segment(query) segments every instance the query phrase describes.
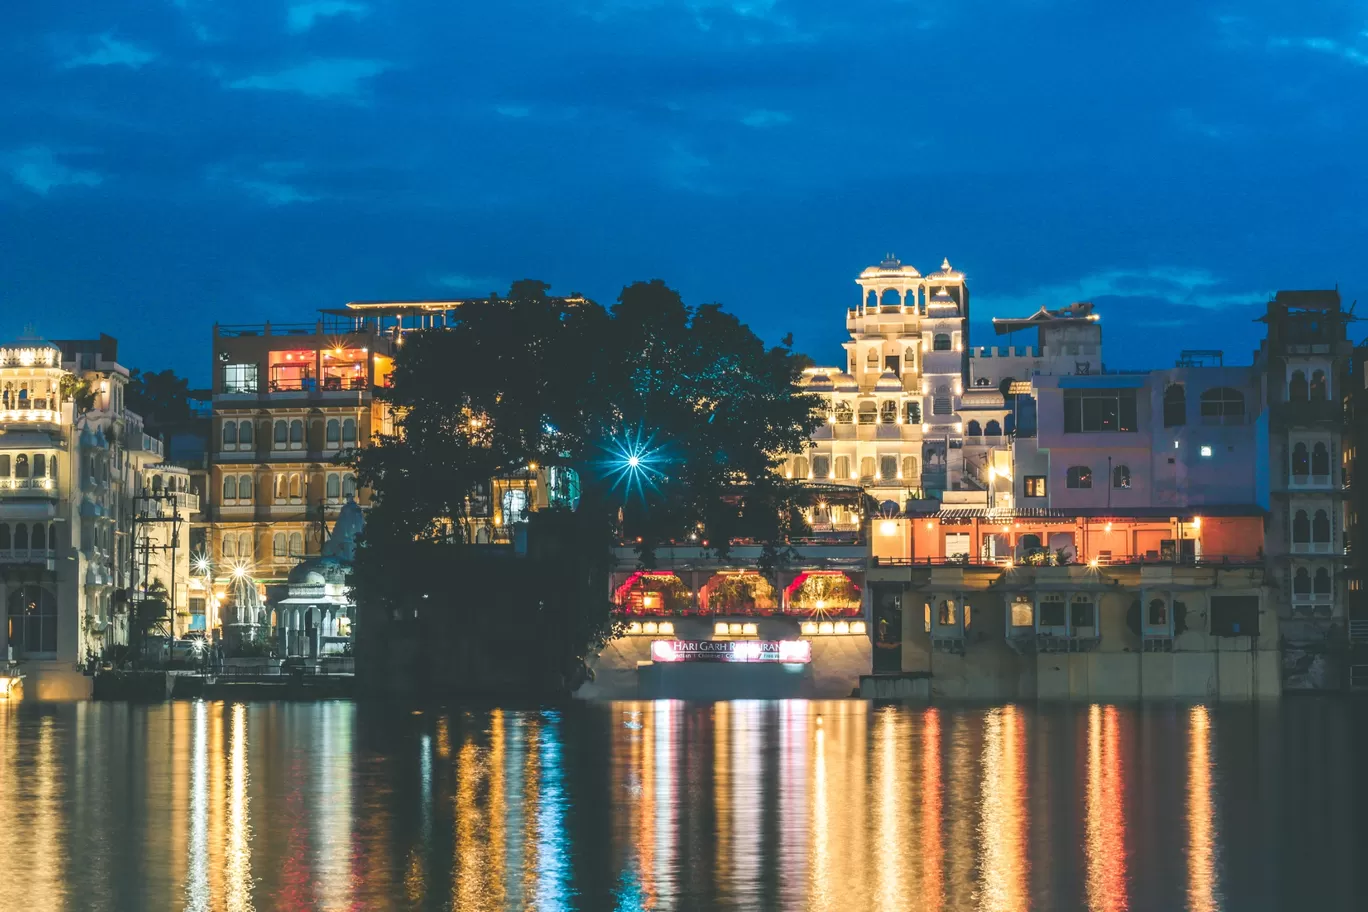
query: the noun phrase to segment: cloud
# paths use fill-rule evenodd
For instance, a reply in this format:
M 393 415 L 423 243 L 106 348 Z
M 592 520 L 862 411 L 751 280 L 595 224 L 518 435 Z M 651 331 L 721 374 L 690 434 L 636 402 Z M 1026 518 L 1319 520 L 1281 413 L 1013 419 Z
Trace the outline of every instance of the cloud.
M 1270 40 L 1270 47 L 1281 49 L 1290 48 L 1306 50 L 1338 57 L 1346 62 L 1359 66 L 1368 66 L 1368 50 L 1323 37 L 1292 38 L 1275 38 Z
M 234 89 L 294 92 L 317 98 L 355 98 L 360 95 L 363 82 L 391 68 L 386 61 L 348 58 L 318 58 L 300 65 L 271 73 L 257 74 L 228 82 L 226 87 Z
M 458 294 L 470 296 L 481 296 L 504 289 L 508 288 L 510 283 L 503 279 L 488 277 L 479 277 L 456 274 L 448 274 L 437 278 L 437 284 Z
M 1097 301 L 1108 298 L 1163 300 L 1189 308 L 1216 310 L 1265 303 L 1269 297 L 1269 293 L 1232 290 L 1225 281 L 1205 269 L 1152 267 L 1144 270 L 1112 269 L 1086 275 L 1074 281 L 1040 286 L 1022 295 L 978 295 L 995 317 L 1026 316 L 1043 306 L 1052 309 L 1077 301 Z
M 253 196 L 269 205 L 276 206 L 316 201 L 319 197 L 303 192 L 289 184 L 275 181 L 243 179 L 236 182 L 240 187 L 246 190 Z
M 366 5 L 348 0 L 306 0 L 306 2 L 296 3 L 289 8 L 287 16 L 287 28 L 290 33 L 299 34 L 311 30 L 320 20 L 342 16 L 347 16 L 359 20 L 369 15 L 370 9 Z
M 41 196 L 46 196 L 54 189 L 66 186 L 97 186 L 102 183 L 104 177 L 93 171 L 73 168 L 63 164 L 55 157 L 52 149 L 46 146 L 31 146 L 7 157 L 5 163 L 9 174 L 16 183 Z
M 155 59 L 157 55 L 129 43 L 118 40 L 108 33 L 104 33 L 86 41 L 87 49 L 82 52 L 77 52 L 63 61 L 62 66 L 67 69 L 91 66 L 124 66 L 134 69 L 138 69 Z
M 785 125 L 792 121 L 792 117 L 785 112 L 763 109 L 757 109 L 747 114 L 741 118 L 741 123 L 747 127 L 762 128 Z

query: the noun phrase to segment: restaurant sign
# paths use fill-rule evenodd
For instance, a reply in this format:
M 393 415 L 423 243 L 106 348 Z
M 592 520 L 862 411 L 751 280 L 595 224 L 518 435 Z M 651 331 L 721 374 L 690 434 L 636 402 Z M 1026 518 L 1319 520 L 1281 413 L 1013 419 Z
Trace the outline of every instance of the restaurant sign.
M 654 640 L 651 645 L 652 660 L 658 662 L 805 663 L 811 662 L 811 642 L 804 640 L 769 641 L 765 640 Z

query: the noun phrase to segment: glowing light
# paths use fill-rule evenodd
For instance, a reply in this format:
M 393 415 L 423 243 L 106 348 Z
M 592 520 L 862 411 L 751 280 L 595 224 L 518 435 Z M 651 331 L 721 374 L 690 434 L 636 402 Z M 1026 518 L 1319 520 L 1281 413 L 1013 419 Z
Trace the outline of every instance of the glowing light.
M 825 610 L 826 604 L 824 599 L 818 598 L 815 603 L 815 608 L 819 611 Z
M 665 635 L 673 635 L 674 631 L 673 622 L 659 622 L 658 629 L 659 633 Z
M 792 641 L 785 640 L 779 642 L 779 656 L 780 662 L 793 663 L 808 663 L 811 659 L 811 643 L 802 640 Z
M 1088 566 L 1092 569 L 1097 569 L 1099 565 L 1099 561 L 1097 558 L 1093 558 L 1088 561 Z
M 834 623 L 827 621 L 819 623 L 819 634 L 834 634 Z
M 728 635 L 729 631 L 729 625 L 725 622 L 718 622 L 715 624 L 714 631 L 715 635 L 724 636 Z
M 641 622 L 632 622 L 628 625 L 628 629 L 627 631 L 629 635 L 638 635 L 642 633 L 643 628 Z
M 862 635 L 866 633 L 867 627 L 865 621 L 854 621 L 850 623 L 849 628 L 851 634 L 855 634 Z
M 818 632 L 818 624 L 814 622 L 803 622 L 800 627 L 802 635 L 816 635 Z
M 651 653 L 653 661 L 664 662 L 675 662 L 679 659 L 673 642 L 669 641 L 656 640 L 651 643 Z
M 658 624 L 655 622 L 647 622 L 643 624 L 643 632 L 646 634 L 654 634 L 658 633 Z
M 630 497 L 634 490 L 644 497 L 646 485 L 655 490 L 658 480 L 663 479 L 664 474 L 658 466 L 663 460 L 660 447 L 652 446 L 653 437 L 647 437 L 642 429 L 638 428 L 634 434 L 630 432 L 621 440 L 611 442 L 606 448 L 610 457 L 605 466 L 607 474 L 612 478 L 614 490 L 619 484 L 624 487 L 626 496 Z
M 891 520 L 886 520 L 880 523 L 880 534 L 887 536 L 891 536 L 897 534 L 898 528 L 897 523 Z
M 843 621 L 839 621 L 834 623 L 834 628 L 833 632 L 836 634 L 848 634 L 850 630 L 848 622 Z
M 1193 519 L 1192 525 L 1194 529 L 1200 529 L 1202 524 L 1201 518 L 1202 517 L 1198 516 Z
M 640 465 L 640 457 L 634 454 L 628 457 L 627 461 L 627 465 L 632 468 L 638 468 Z
M 743 635 L 752 636 L 758 635 L 758 626 L 754 623 L 747 623 L 743 625 L 742 631 Z
M 1104 530 L 1107 532 L 1112 532 L 1112 524 L 1113 523 L 1109 522 L 1105 524 Z
M 232 574 L 235 579 L 242 579 L 246 577 L 248 572 L 245 566 L 234 566 L 232 570 Z
M 929 530 L 934 528 L 934 524 L 931 522 L 927 522 L 925 527 Z

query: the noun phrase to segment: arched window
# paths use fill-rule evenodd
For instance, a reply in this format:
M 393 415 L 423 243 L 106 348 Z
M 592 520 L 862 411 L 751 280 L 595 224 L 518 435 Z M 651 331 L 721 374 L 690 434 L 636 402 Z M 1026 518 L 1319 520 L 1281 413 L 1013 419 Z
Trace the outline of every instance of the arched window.
M 0 523 L 0 552 L 7 552 L 11 550 L 12 544 L 10 528 L 8 524 Z
M 951 391 L 949 385 L 941 385 L 936 388 L 933 400 L 933 415 L 951 415 L 953 410 L 952 405 Z
M 293 419 L 290 423 L 289 432 L 290 448 L 302 448 L 304 439 L 304 427 L 302 419 Z
M 1292 526 L 1292 539 L 1294 543 L 1309 543 L 1311 540 L 1311 531 L 1309 518 L 1305 510 L 1297 510 L 1293 517 Z
M 875 461 L 873 457 L 867 456 L 860 459 L 860 476 L 861 480 L 872 480 L 875 474 Z
M 812 459 L 812 473 L 815 478 L 819 480 L 828 480 L 831 476 L 831 457 L 827 455 L 814 455 Z
M 45 477 L 47 468 L 45 454 L 40 453 L 33 455 L 33 477 L 38 478 Z
M 910 346 L 905 349 L 903 363 L 904 372 L 914 372 L 915 368 L 915 350 Z
M 898 475 L 898 457 L 890 455 L 880 456 L 879 462 L 880 466 L 879 473 L 880 480 L 886 481 L 895 480 Z
M 867 400 L 860 403 L 858 411 L 858 416 L 859 424 L 864 425 L 871 425 L 876 423 L 877 419 L 877 405 L 872 401 Z
M 246 559 L 253 559 L 255 552 L 253 538 L 250 532 L 240 532 L 237 537 L 237 543 L 238 557 Z
M 343 497 L 354 497 L 357 491 L 356 478 L 352 473 L 346 473 L 343 478 Z
M 1186 404 L 1185 387 L 1181 384 L 1175 383 L 1169 385 L 1165 390 L 1163 402 L 1163 418 L 1165 427 L 1182 426 L 1186 424 Z
M 223 498 L 225 502 L 231 502 L 236 500 L 238 495 L 236 476 L 228 475 L 223 478 Z
M 49 523 L 48 528 L 47 542 L 49 551 L 55 551 L 57 546 L 56 535 L 56 527 L 55 523 Z
M 899 290 L 890 288 L 883 291 L 880 297 L 880 306 L 887 308 L 896 308 L 901 306 L 902 302 Z
M 1291 376 L 1288 388 L 1288 401 L 1295 402 L 1307 401 L 1309 397 L 1309 393 L 1307 381 L 1305 373 L 1300 370 L 1295 370 Z
M 1318 476 L 1325 476 L 1330 474 L 1330 459 L 1328 449 L 1323 442 L 1316 442 L 1313 448 L 1311 456 L 1311 474 Z
M 1066 486 L 1071 489 L 1091 489 L 1092 474 L 1090 467 L 1084 466 L 1070 466 L 1067 471 Z
M 254 434 L 253 429 L 253 422 L 250 420 L 242 420 L 239 425 L 239 446 L 244 449 L 252 447 Z
M 57 653 L 58 617 L 56 598 L 48 589 L 32 584 L 22 584 L 9 595 L 7 606 L 11 635 L 10 642 L 18 656 L 32 656 Z
M 335 500 L 340 499 L 340 482 L 341 484 L 340 476 L 336 473 L 328 473 L 326 481 L 326 495 L 329 500 Z
M 977 420 L 970 420 L 966 425 L 965 435 L 969 437 L 978 437 L 982 436 L 982 428 L 980 424 Z
M 357 424 L 355 418 L 346 418 L 342 424 L 342 437 L 344 445 L 350 446 L 355 444 L 357 440 Z
M 276 503 L 283 503 L 287 500 L 288 494 L 288 476 L 284 473 L 277 473 L 274 477 L 274 499 Z
M 252 498 L 252 477 L 249 475 L 240 475 L 238 479 L 238 498 L 243 501 L 250 501 Z
M 951 351 L 951 338 L 949 334 L 943 333 L 936 333 L 933 338 L 933 351 Z
M 905 456 L 902 461 L 904 480 L 914 481 L 919 478 L 918 467 L 918 459 L 914 456 Z
M 11 473 L 11 457 L 7 454 L 0 454 L 0 477 L 9 477 Z
M 1322 370 L 1316 370 L 1312 372 L 1309 388 L 1309 398 L 1313 401 L 1322 401 L 1328 398 L 1327 382 L 1326 373 Z
M 281 532 L 273 533 L 272 540 L 272 546 L 273 556 L 278 557 L 285 557 L 287 554 L 287 537 L 285 533 Z
M 868 352 L 866 362 L 868 370 L 877 370 L 879 366 L 879 359 L 878 350 L 871 348 Z
M 224 536 L 221 542 L 221 551 L 224 558 L 231 558 L 235 556 L 236 552 L 235 542 L 236 540 L 234 535 L 230 533 Z
M 20 478 L 27 478 L 30 474 L 30 467 L 29 456 L 25 454 L 18 454 L 15 458 L 15 477 Z
M 896 400 L 884 400 L 880 406 L 880 421 L 884 424 L 896 424 L 898 415 L 898 408 Z
M 1227 387 L 1221 387 L 1206 390 L 1201 394 L 1200 407 L 1203 424 L 1216 424 L 1229 425 L 1242 423 L 1244 419 L 1244 395 L 1239 390 Z
M 1317 510 L 1312 520 L 1312 541 L 1319 544 L 1324 543 L 1328 544 L 1331 539 L 1331 526 L 1328 514 L 1326 510 Z
M 1309 459 L 1308 448 L 1304 442 L 1298 442 L 1293 446 L 1291 462 L 1293 476 L 1306 476 L 1309 472 Z
M 163 482 L 163 477 L 159 474 L 153 474 L 151 481 L 151 490 L 153 494 L 159 494 L 162 492 Z
M 326 424 L 326 443 L 329 448 L 338 448 L 340 441 L 340 422 L 336 419 L 329 419 Z
M 1318 595 L 1328 595 L 1331 591 L 1331 577 L 1328 569 L 1321 567 L 1316 570 L 1313 585 L 1313 592 Z
M 908 401 L 905 408 L 906 418 L 906 423 L 914 425 L 921 423 L 921 403 L 918 401 Z
M 984 428 L 984 435 L 990 437 L 996 437 L 1001 436 L 1002 430 L 1000 423 L 994 419 L 990 419 L 986 424 Z
M 289 539 L 289 555 L 292 557 L 302 557 L 304 554 L 304 542 L 303 535 L 298 532 L 291 532 Z
M 1293 590 L 1294 594 L 1303 595 L 1309 595 L 1311 592 L 1311 580 L 1309 571 L 1305 567 L 1301 567 L 1296 570 L 1293 581 Z
M 1131 473 L 1129 467 L 1123 464 L 1114 467 L 1113 472 L 1112 485 L 1114 489 L 1129 489 L 1131 486 Z
M 834 410 L 837 424 L 849 425 L 853 423 L 853 411 L 849 402 L 844 400 L 840 400 L 835 403 Z
M 291 473 L 289 481 L 289 496 L 293 502 L 299 502 L 302 498 L 302 477 L 300 473 Z
M 48 546 L 46 540 L 46 527 L 41 524 L 35 524 L 32 531 L 31 546 L 32 550 L 46 550 Z
M 29 546 L 29 538 L 27 525 L 21 523 L 15 527 L 14 540 L 14 546 L 17 551 L 26 551 Z
M 278 449 L 282 449 L 286 448 L 288 443 L 289 429 L 288 423 L 281 418 L 273 423 L 273 448 Z
M 837 456 L 834 462 L 834 478 L 841 480 L 845 480 L 850 478 L 850 459 L 846 456 Z
M 1148 611 L 1148 625 L 1152 627 L 1157 627 L 1166 626 L 1168 622 L 1168 614 L 1166 602 L 1161 598 L 1154 598 L 1149 602 Z
M 953 600 L 943 599 L 938 604 L 938 624 L 942 626 L 955 625 L 955 605 Z
M 224 421 L 222 425 L 222 443 L 225 449 L 236 449 L 238 442 L 238 423 L 235 421 Z
M 809 463 L 806 457 L 799 456 L 794 459 L 792 474 L 794 478 L 801 479 L 805 479 L 809 477 Z

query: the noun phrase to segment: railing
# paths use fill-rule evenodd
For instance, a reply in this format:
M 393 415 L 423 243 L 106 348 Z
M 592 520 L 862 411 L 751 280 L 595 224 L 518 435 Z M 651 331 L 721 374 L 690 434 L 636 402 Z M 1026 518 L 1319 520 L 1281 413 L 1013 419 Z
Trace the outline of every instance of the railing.
M 216 327 L 218 336 L 227 338 L 261 336 L 306 335 L 313 335 L 318 331 L 319 327 L 317 323 L 291 323 L 273 324 L 268 322 L 263 324 L 248 324 L 220 325 Z
M 43 407 L 37 407 L 30 404 L 26 404 L 20 407 L 0 407 L 0 422 L 36 422 L 53 423 L 61 420 L 61 412 L 55 408 L 49 409 L 46 405 L 46 400 L 29 400 L 29 403 L 38 402 L 44 402 Z
M 35 494 L 57 497 L 58 492 L 53 479 L 48 477 L 38 478 L 0 478 L 0 496 L 31 496 Z
M 1349 685 L 1350 691 L 1368 691 L 1368 665 L 1351 665 L 1348 671 Z
M 55 550 L 41 549 L 11 549 L 0 549 L 0 561 L 7 562 L 17 562 L 22 563 L 35 561 L 40 562 L 55 558 L 56 554 Z
M 1351 642 L 1363 642 L 1368 643 L 1368 620 L 1350 620 L 1348 623 L 1348 636 Z
M 1290 475 L 1289 486 L 1301 488 L 1323 488 L 1332 486 L 1332 476 L 1328 474 L 1298 474 L 1294 473 Z

